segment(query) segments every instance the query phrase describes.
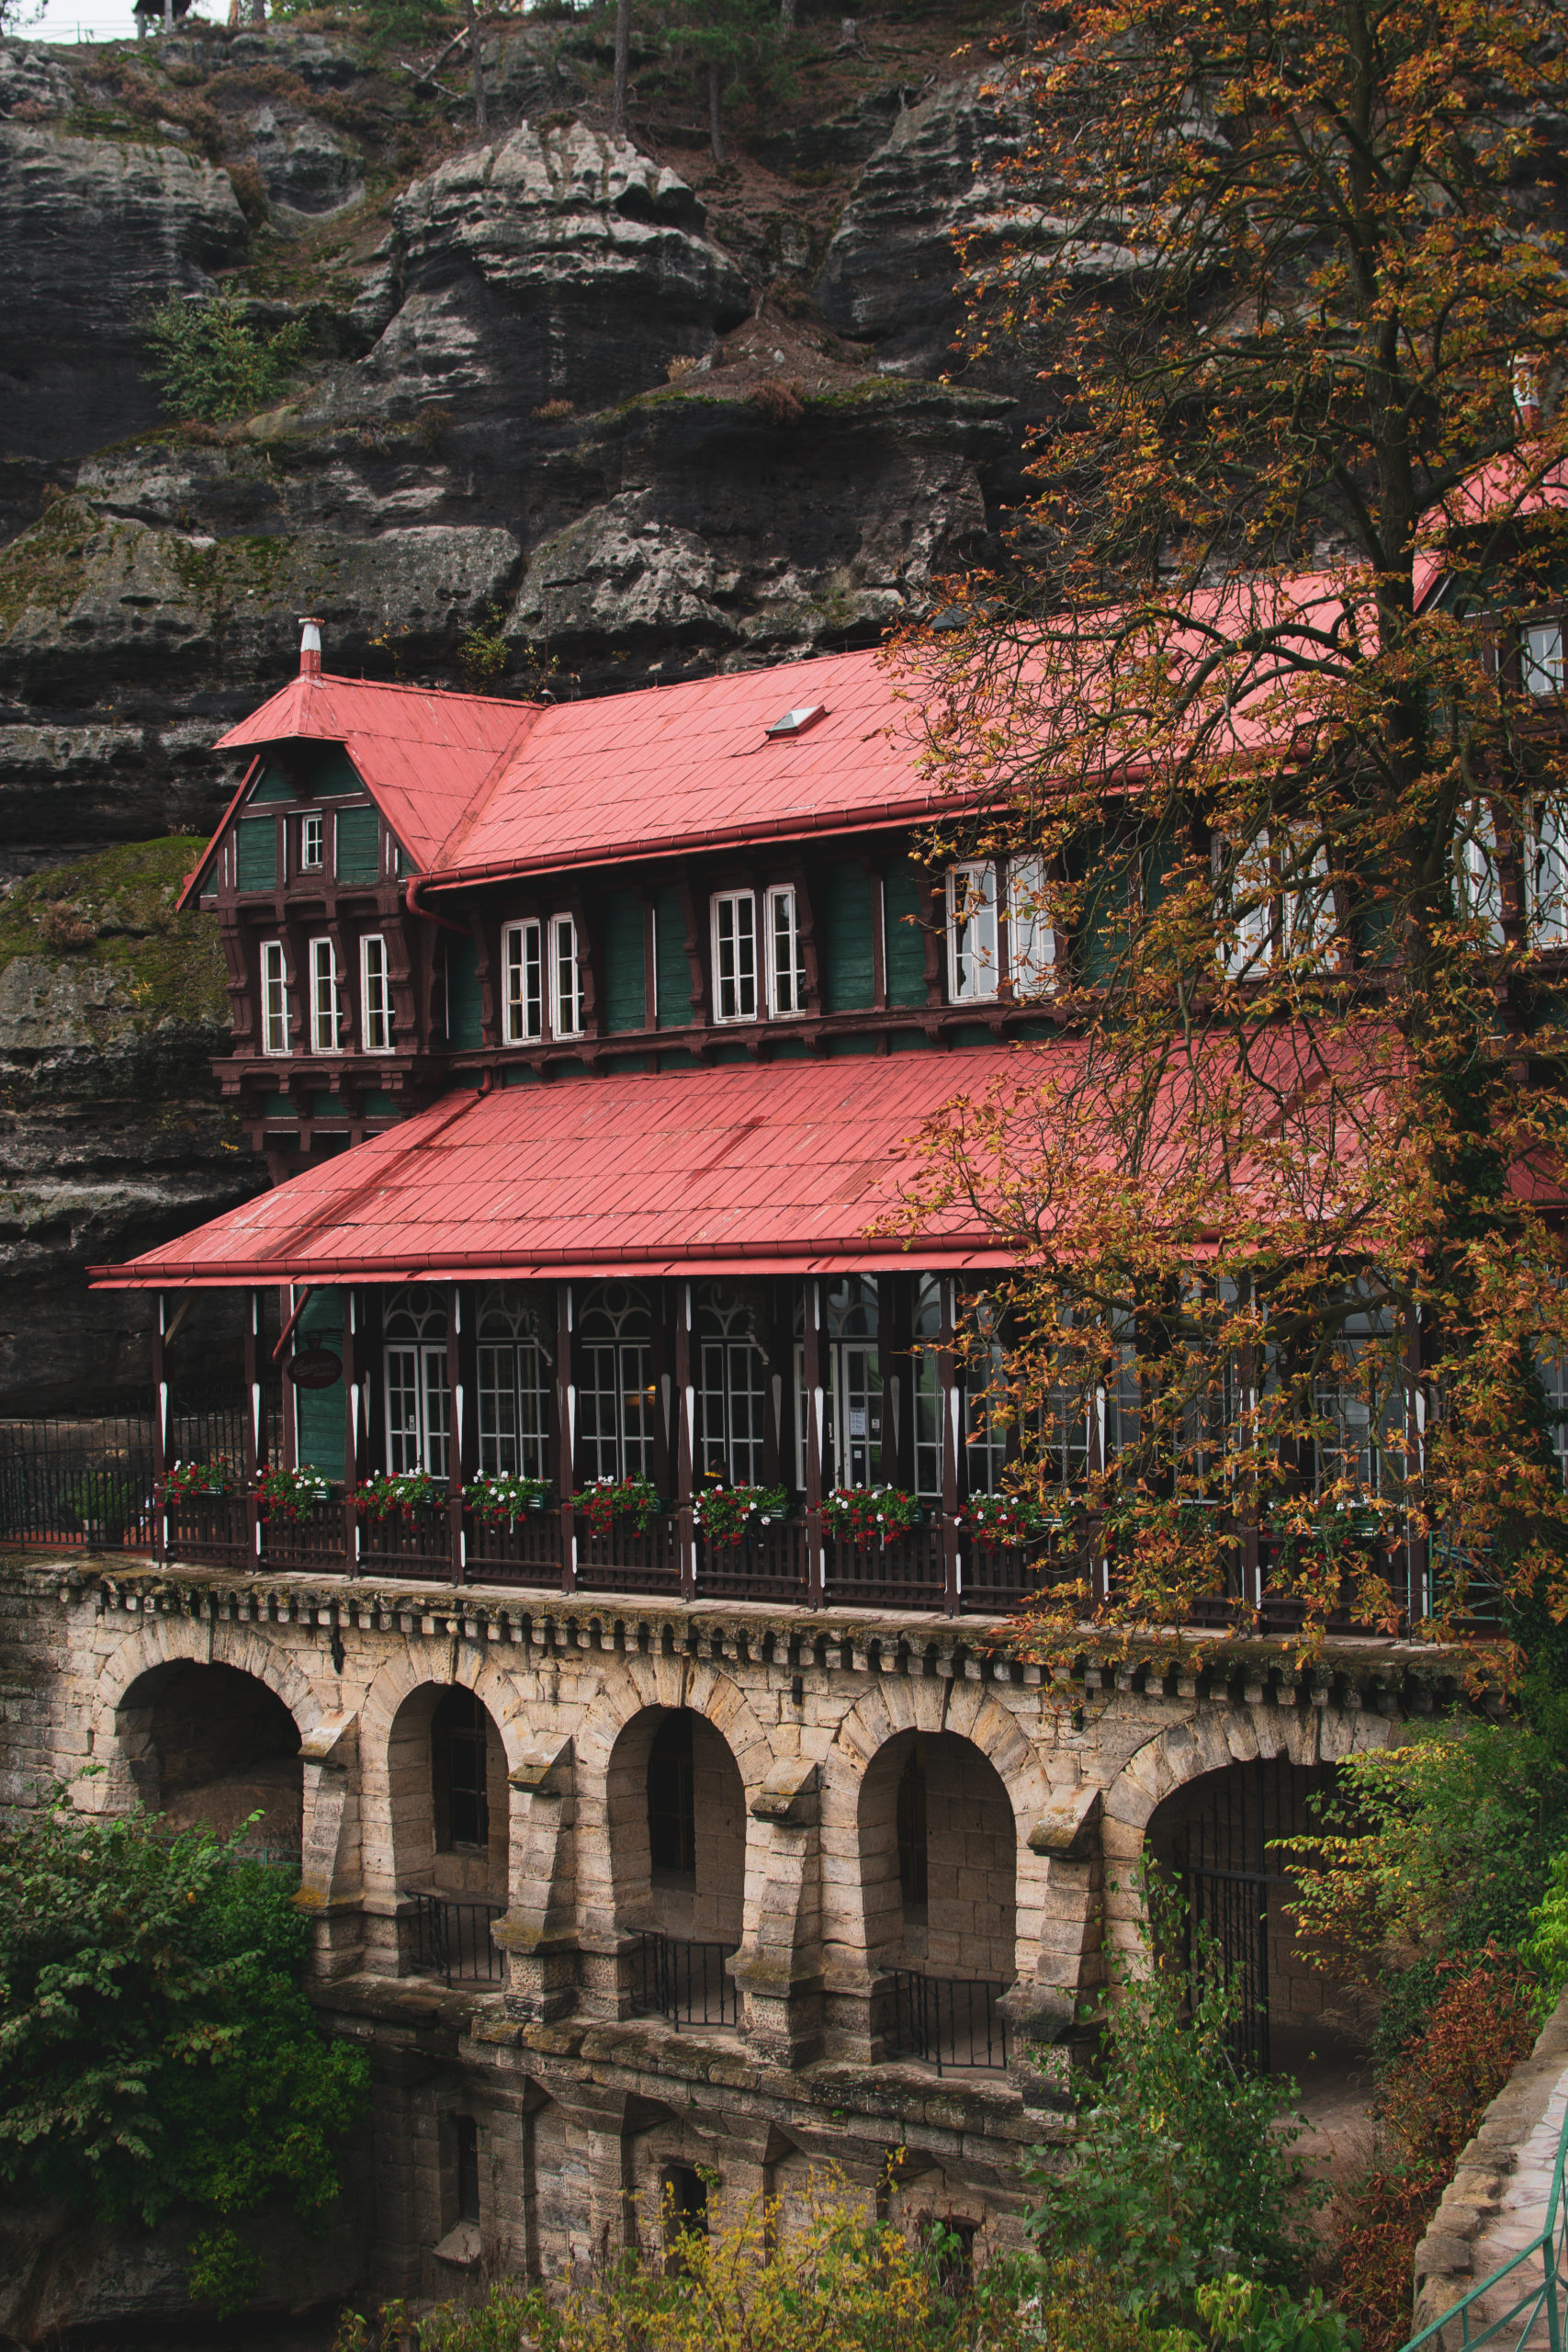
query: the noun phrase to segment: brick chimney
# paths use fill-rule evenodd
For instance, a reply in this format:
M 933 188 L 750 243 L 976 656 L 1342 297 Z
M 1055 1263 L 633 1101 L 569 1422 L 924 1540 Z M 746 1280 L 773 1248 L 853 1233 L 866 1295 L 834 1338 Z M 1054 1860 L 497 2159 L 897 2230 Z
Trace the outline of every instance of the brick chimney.
M 301 616 L 299 623 L 301 630 L 299 676 L 304 677 L 320 677 L 321 671 L 321 622 L 318 616 Z

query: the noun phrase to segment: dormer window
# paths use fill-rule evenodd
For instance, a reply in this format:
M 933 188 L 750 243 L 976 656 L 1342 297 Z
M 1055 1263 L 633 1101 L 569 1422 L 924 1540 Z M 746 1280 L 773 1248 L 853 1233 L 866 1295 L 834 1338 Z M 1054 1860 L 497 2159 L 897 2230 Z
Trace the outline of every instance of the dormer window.
M 748 890 L 716 893 L 712 899 L 712 944 L 714 983 L 714 1018 L 720 1023 L 751 1022 L 757 1018 L 758 1007 L 755 894 Z
M 1533 698 L 1546 699 L 1562 695 L 1565 679 L 1563 621 L 1559 618 L 1528 625 L 1521 632 L 1521 680 L 1525 689 Z
M 274 938 L 260 943 L 260 959 L 262 1051 L 267 1056 L 284 1057 L 289 1053 L 288 997 L 284 943 Z
M 991 860 L 967 862 L 951 869 L 947 878 L 947 915 L 950 1000 L 956 1003 L 995 1000 L 998 986 L 998 946 L 996 869 Z
M 299 868 L 302 873 L 320 873 L 324 867 L 324 819 L 319 812 L 302 816 L 299 821 Z

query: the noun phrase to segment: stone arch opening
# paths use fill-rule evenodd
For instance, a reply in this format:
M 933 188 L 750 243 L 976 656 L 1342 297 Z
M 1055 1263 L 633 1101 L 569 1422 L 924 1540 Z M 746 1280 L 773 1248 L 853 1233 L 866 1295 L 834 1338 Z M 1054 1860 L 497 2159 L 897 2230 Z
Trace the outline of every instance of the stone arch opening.
M 227 1665 L 179 1659 L 152 1668 L 130 1683 L 116 1713 L 116 1732 L 141 1804 L 182 1829 L 204 1823 L 221 1838 L 231 1837 L 256 1814 L 261 1816 L 245 1833 L 243 1849 L 299 1868 L 301 1854 L 302 1773 L 299 1727 L 287 1704 L 260 1678 Z
M 1196 1925 L 1205 1928 L 1241 1986 L 1242 2005 L 1235 2037 L 1237 2053 L 1258 2064 L 1301 2074 L 1310 2053 L 1349 2055 L 1363 2044 L 1369 2022 L 1362 1996 L 1337 1972 L 1317 1968 L 1287 1914 L 1294 1885 L 1288 1860 L 1275 1842 L 1314 1826 L 1314 1801 L 1333 1788 L 1333 1764 L 1295 1762 L 1283 1754 L 1241 1761 L 1200 1775 L 1168 1795 L 1151 1814 L 1145 1835 L 1145 1860 L 1179 1892 L 1184 1905 L 1183 1950 L 1167 1957 L 1188 1959 Z
M 998 1773 L 981 1749 L 957 1734 L 912 1731 L 898 1734 L 878 1751 L 863 1779 L 859 1804 L 859 1838 L 868 1965 L 874 1970 L 908 1967 L 933 1977 L 992 1980 L 1010 1985 L 1016 1973 L 1016 1828 L 1010 1799 Z
M 508 1889 L 509 1840 L 507 1766 L 500 1731 L 487 1709 L 465 1685 L 423 1684 L 409 1695 L 398 1709 L 389 1736 L 388 1770 L 394 1871 L 398 1890 L 505 1905 Z
M 691 1708 L 648 1707 L 624 1726 L 611 1755 L 607 1785 L 607 1816 L 616 1920 L 625 1928 L 658 1932 L 677 1940 L 739 1946 L 742 1931 L 747 1811 L 742 1776 L 727 1741 L 708 1719 Z

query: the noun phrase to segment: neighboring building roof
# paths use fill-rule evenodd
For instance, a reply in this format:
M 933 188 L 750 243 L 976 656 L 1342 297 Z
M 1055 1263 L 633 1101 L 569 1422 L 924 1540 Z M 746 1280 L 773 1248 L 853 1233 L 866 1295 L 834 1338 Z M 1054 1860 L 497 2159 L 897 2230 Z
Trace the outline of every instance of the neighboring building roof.
M 142 1287 L 567 1275 L 799 1272 L 998 1265 L 1007 1261 L 968 1209 L 953 1209 L 913 1246 L 865 1236 L 919 1168 L 919 1128 L 951 1098 L 980 1099 L 995 1081 L 1027 1079 L 1032 1049 L 989 1048 L 728 1066 L 658 1075 L 620 1074 L 448 1096 L 427 1111 L 124 1266 L 95 1270 L 101 1285 Z

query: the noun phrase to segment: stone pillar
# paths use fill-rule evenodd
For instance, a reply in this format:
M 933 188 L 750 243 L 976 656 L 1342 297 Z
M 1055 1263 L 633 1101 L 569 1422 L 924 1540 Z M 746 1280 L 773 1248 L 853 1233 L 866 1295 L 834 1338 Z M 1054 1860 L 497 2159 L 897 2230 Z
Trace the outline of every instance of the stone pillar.
M 590 2236 L 593 2258 L 613 2258 L 634 2242 L 636 2216 L 633 2202 L 626 2122 L 630 2095 L 582 2082 L 563 2094 L 558 2102 L 568 2121 L 585 2137 Z
M 775 1765 L 750 1804 L 754 1837 L 762 1847 L 761 1895 L 752 1929 L 738 1953 L 733 1973 L 745 2000 L 745 2031 L 753 2047 L 768 2061 L 792 2068 L 809 2062 L 821 2049 L 823 1997 L 820 1942 L 820 1866 L 817 1765 L 798 1756 Z
M 311 1973 L 329 1979 L 355 1973 L 362 1963 L 364 1939 L 361 1876 L 356 1717 L 352 1713 L 322 1719 L 301 1741 L 303 1794 L 301 1884 L 295 1903 L 313 1919 L 316 1934 Z
M 1070 2040 L 1083 1997 L 1101 1984 L 1103 1862 L 1100 1835 L 1101 1792 L 1096 1787 L 1081 1786 L 1062 1794 L 1044 1810 L 1027 1838 L 1031 1850 L 1046 1858 L 1047 1876 L 1043 1905 L 1040 1948 L 1032 1982 L 1023 1977 L 1000 2004 L 1011 2031 L 1035 2042 L 1055 2043 Z

